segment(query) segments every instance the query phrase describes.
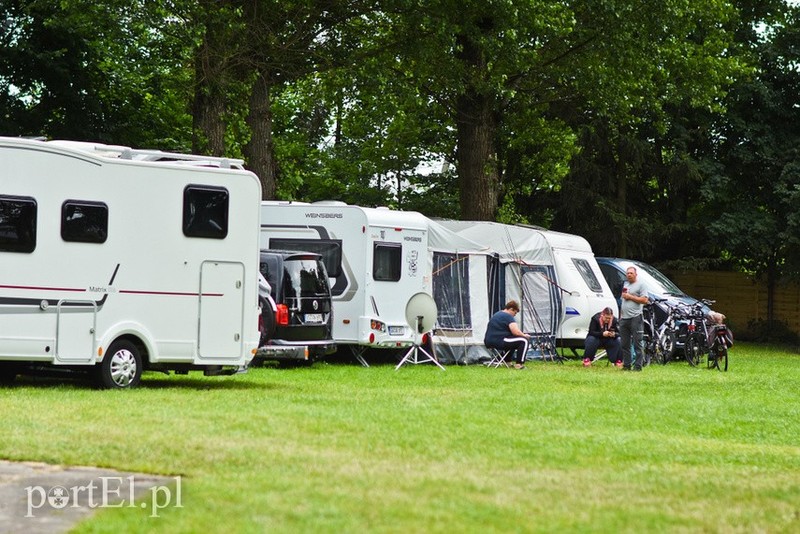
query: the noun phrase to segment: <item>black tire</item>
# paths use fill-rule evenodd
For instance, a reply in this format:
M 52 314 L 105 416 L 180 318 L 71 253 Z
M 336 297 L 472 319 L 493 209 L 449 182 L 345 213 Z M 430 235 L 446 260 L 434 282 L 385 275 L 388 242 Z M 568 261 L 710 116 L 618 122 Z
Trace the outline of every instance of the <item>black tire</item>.
M 726 372 L 728 369 L 728 352 L 727 348 L 723 345 L 718 345 L 716 354 L 715 363 L 715 367 L 720 371 Z
M 662 336 L 659 337 L 657 344 L 657 351 L 659 354 L 659 360 L 661 364 L 665 365 L 673 358 L 675 350 L 675 336 L 673 332 L 664 331 Z
M 684 348 L 685 357 L 688 363 L 692 366 L 697 366 L 700 360 L 700 348 L 698 344 L 696 339 L 692 336 L 687 338 Z
M 99 387 L 105 389 L 129 389 L 135 387 L 139 384 L 142 372 L 142 359 L 138 347 L 130 341 L 122 340 L 112 343 L 106 352 L 101 363 L 96 366 L 96 382 Z
M 643 365 L 646 366 L 650 364 L 656 357 L 655 344 L 653 340 L 649 335 L 645 335 L 643 340 L 644 352 Z
M 275 313 L 270 304 L 270 303 L 263 299 L 261 299 L 261 324 L 260 341 L 259 346 L 263 346 L 274 337 L 276 322 Z

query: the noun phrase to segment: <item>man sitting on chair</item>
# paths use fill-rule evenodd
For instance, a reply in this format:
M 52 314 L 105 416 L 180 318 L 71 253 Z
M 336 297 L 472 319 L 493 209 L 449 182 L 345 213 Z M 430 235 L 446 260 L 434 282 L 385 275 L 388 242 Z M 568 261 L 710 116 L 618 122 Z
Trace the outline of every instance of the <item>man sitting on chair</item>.
M 621 349 L 621 344 L 618 321 L 613 315 L 613 310 L 607 306 L 600 312 L 594 315 L 591 319 L 589 325 L 588 334 L 585 340 L 585 345 L 583 365 L 590 366 L 594 359 L 597 350 L 601 347 L 605 349 L 610 363 L 620 367 L 623 365 L 620 357 Z
M 484 343 L 488 347 L 503 350 L 514 350 L 515 369 L 523 369 L 528 347 L 529 335 L 521 331 L 515 320 L 515 316 L 519 311 L 519 305 L 515 300 L 510 300 L 503 309 L 497 312 L 491 317 L 487 326 Z

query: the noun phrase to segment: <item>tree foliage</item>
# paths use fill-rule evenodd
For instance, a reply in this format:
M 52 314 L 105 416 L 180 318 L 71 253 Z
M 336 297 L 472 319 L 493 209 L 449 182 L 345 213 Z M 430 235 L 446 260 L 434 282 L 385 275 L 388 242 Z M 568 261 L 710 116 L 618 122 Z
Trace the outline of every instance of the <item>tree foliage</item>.
M 775 285 L 781 276 L 800 277 L 800 223 L 797 207 L 800 199 L 800 68 L 797 61 L 800 48 L 800 9 L 777 2 L 770 6 L 761 3 L 759 13 L 766 17 L 767 26 L 759 30 L 752 24 L 742 29 L 742 41 L 756 57 L 758 67 L 754 75 L 737 81 L 727 99 L 727 112 L 720 122 L 713 153 L 708 153 L 706 177 L 701 186 L 702 200 L 694 207 L 704 218 L 716 254 L 730 259 L 744 271 L 766 276 L 769 290 L 769 318 L 772 318 L 772 295 Z
M 307 200 L 336 199 L 366 205 L 387 205 L 441 216 L 528 222 L 584 235 L 598 252 L 661 262 L 681 259 L 707 265 L 720 261 L 770 276 L 800 272 L 800 217 L 793 208 L 800 195 L 798 148 L 798 10 L 782 0 L 385 0 L 110 0 L 101 3 L 84 0 L 0 0 L 0 129 L 4 135 L 37 135 L 241 157 L 262 179 L 264 197 Z

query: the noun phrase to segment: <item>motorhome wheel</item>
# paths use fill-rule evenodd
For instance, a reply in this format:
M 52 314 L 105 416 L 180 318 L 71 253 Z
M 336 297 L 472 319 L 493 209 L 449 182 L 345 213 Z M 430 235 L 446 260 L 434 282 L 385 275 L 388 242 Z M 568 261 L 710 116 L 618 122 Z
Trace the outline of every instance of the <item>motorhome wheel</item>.
M 119 389 L 135 387 L 139 383 L 142 372 L 142 363 L 139 349 L 131 342 L 123 340 L 112 343 L 98 367 L 98 385 L 105 389 Z

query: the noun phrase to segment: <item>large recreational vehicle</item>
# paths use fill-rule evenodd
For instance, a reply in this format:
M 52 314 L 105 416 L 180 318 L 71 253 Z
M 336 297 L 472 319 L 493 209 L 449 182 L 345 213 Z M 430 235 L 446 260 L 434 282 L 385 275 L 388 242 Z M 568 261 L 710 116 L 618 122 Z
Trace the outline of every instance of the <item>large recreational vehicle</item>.
M 241 169 L 241 161 L 84 143 L 0 138 L 0 163 L 3 169 L 0 184 L 0 376 L 7 381 L 19 373 L 43 368 L 93 371 L 100 386 L 111 388 L 135 387 L 143 370 L 176 371 L 202 370 L 208 374 L 230 374 L 249 364 L 258 345 L 259 183 L 256 175 Z
M 405 307 L 410 297 L 419 292 L 431 293 L 431 277 L 427 263 L 428 219 L 416 212 L 403 212 L 380 208 L 367 208 L 336 202 L 298 203 L 294 202 L 264 201 L 261 208 L 261 248 L 292 250 L 314 252 L 321 255 L 331 281 L 331 291 L 334 309 L 333 337 L 337 344 L 349 346 L 364 364 L 362 353 L 367 348 L 396 349 L 410 346 L 415 340 L 415 335 L 405 318 Z

